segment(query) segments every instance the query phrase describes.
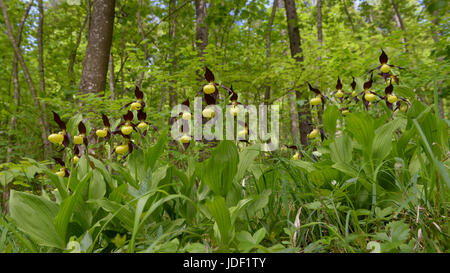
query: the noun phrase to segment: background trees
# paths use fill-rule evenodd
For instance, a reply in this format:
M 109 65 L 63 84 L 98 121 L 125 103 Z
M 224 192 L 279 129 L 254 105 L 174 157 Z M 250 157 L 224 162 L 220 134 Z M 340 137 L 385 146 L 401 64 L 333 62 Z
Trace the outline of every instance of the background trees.
M 90 97 L 92 104 L 98 103 L 97 96 L 106 96 L 113 100 L 112 106 L 98 105 L 97 110 L 114 111 L 124 97 L 132 96 L 135 84 L 140 85 L 157 120 L 165 120 L 170 106 L 196 94 L 199 82 L 198 74 L 205 64 L 213 70 L 219 80 L 240 92 L 240 99 L 245 103 L 279 103 L 282 107 L 284 141 L 294 144 L 300 135 L 295 130 L 297 125 L 303 137 L 309 130 L 309 124 L 318 122 L 310 117 L 307 100 L 310 95 L 305 86 L 306 79 L 324 91 L 331 91 L 338 75 L 348 88 L 352 76 L 365 78 L 367 67 L 375 66 L 379 48 L 384 48 L 402 66 L 407 67 L 399 87 L 404 92 L 412 92 L 422 101 L 431 103 L 430 89 L 436 81 L 441 103 L 442 117 L 446 112 L 445 100 L 448 94 L 448 11 L 448 3 L 444 1 L 334 1 L 255 1 L 233 0 L 209 1 L 202 0 L 190 1 L 175 0 L 151 1 L 79 1 L 44 1 L 11 0 L 3 2 L 3 14 L 8 16 L 11 26 L 9 30 L 5 16 L 1 16 L 0 57 L 4 64 L 0 69 L 1 94 L 0 131 L 0 148 L 11 152 L 0 154 L 0 162 L 18 158 L 24 153 L 34 158 L 43 158 L 43 151 L 50 148 L 41 143 L 50 130 L 45 117 L 53 110 L 62 110 L 68 118 L 78 110 L 74 103 L 82 97 Z M 297 23 L 288 19 L 296 13 Z M 19 65 L 15 71 L 15 58 Z M 24 16 L 29 7 L 29 16 Z

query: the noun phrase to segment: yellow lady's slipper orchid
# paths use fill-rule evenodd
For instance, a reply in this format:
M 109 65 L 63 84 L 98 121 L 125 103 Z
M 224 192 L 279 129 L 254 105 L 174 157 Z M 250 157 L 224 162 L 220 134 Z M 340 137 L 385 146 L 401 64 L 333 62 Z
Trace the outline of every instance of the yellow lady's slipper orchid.
M 120 145 L 115 148 L 115 152 L 118 154 L 122 154 L 127 153 L 129 149 L 129 145 L 127 144 L 124 144 Z
M 132 130 L 133 132 L 133 127 L 129 125 L 125 125 L 121 127 L 121 130 L 122 134 L 127 135 L 131 134 Z
M 99 137 L 106 137 L 107 133 L 107 130 L 105 129 L 100 129 L 96 131 L 96 135 Z
M 215 87 L 214 82 L 213 84 L 212 82 L 208 84 L 203 87 L 203 92 L 206 94 L 211 94 L 215 92 Z

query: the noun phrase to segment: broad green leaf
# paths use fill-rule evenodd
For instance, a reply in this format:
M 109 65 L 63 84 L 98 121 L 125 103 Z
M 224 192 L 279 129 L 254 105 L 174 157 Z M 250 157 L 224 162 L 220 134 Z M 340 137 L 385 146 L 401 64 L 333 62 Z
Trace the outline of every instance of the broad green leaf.
M 92 179 L 89 186 L 89 199 L 99 199 L 103 198 L 106 192 L 106 186 L 103 175 L 102 174 L 98 169 L 93 169 Z
M 20 230 L 24 232 L 41 245 L 63 249 L 66 247 L 63 238 L 58 233 L 55 228 L 53 220 L 58 213 L 58 205 L 42 197 L 12 190 L 10 200 L 10 210 L 11 216 Z
M 211 190 L 216 194 L 223 196 L 226 196 L 231 187 L 232 182 L 236 174 L 238 167 L 239 157 L 238 152 L 236 146 L 233 142 L 229 141 L 222 141 L 216 148 L 213 152 L 211 157 L 205 161 L 201 165 L 201 175 L 202 181 L 206 183 Z
M 219 239 L 223 244 L 227 244 L 231 238 L 232 234 L 232 228 L 233 230 L 230 213 L 227 207 L 226 207 L 224 198 L 221 196 L 216 196 L 213 200 L 206 203 L 206 206 L 214 218 L 215 222 L 216 223 L 220 233 L 220 237 Z
M 323 126 L 325 130 L 330 136 L 332 139 L 334 136 L 336 131 L 337 119 L 339 118 L 340 114 L 339 110 L 338 109 L 335 105 L 331 105 L 333 106 L 330 106 L 325 109 L 322 117 L 323 121 Z
M 54 219 L 54 224 L 57 231 L 61 237 L 66 243 L 66 233 L 69 222 L 74 210 L 76 203 L 80 201 L 81 197 L 86 186 L 88 182 L 92 175 L 92 169 L 83 179 L 83 180 L 78 183 L 77 187 L 73 194 L 64 200 L 61 204 L 58 213 Z

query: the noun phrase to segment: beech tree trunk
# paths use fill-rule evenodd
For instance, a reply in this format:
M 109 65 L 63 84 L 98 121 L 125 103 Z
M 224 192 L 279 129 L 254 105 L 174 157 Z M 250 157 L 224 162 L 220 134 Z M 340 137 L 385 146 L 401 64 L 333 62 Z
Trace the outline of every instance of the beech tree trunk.
M 88 13 L 85 18 L 83 23 L 78 34 L 74 49 L 72 51 L 69 58 L 68 75 L 69 80 L 69 84 L 72 88 L 75 84 L 75 80 L 74 67 L 76 59 L 77 53 L 77 51 L 81 42 L 82 35 L 85 28 L 88 23 L 90 15 Z
M 43 2 L 42 0 L 38 0 L 39 17 L 38 30 L 37 41 L 38 39 L 38 58 L 39 68 L 40 88 L 41 94 L 45 94 L 45 85 L 44 68 L 44 64 L 43 45 L 43 41 L 42 36 L 43 32 L 44 20 L 44 13 Z
M 170 57 L 171 61 L 171 68 L 169 71 L 169 75 L 172 76 L 175 69 L 176 63 L 175 59 L 176 39 L 176 16 L 173 15 L 177 5 L 176 0 L 170 0 L 169 5 L 169 14 L 170 18 L 169 25 L 169 35 L 171 43 Z M 175 81 L 171 79 L 169 83 L 169 103 L 170 107 L 174 107 L 177 103 L 177 97 L 176 92 L 174 87 L 175 83 Z
M 271 35 L 272 27 L 277 8 L 278 0 L 273 0 L 272 12 L 269 21 L 268 27 L 268 31 L 266 37 L 266 53 L 267 59 L 269 59 L 271 55 Z M 266 103 L 269 103 L 270 97 L 270 85 L 266 85 L 265 95 L 264 99 Z M 267 60 L 266 69 L 268 70 L 270 66 L 269 60 Z
M 146 35 L 144 29 L 143 23 L 141 17 L 140 11 L 142 6 L 142 0 L 139 0 L 139 7 L 137 13 L 137 18 L 138 26 L 142 41 L 146 39 Z M 149 55 L 148 49 L 147 42 L 144 42 L 143 46 L 144 48 L 144 59 L 146 65 L 150 56 Z M 137 86 L 141 87 L 144 78 L 145 72 L 146 71 L 141 71 L 139 78 L 136 84 Z
M 114 14 L 115 0 L 97 0 L 93 2 L 93 7 L 92 18 L 90 24 L 88 43 L 84 60 L 82 76 L 80 84 L 80 92 L 87 93 L 97 93 L 105 90 L 106 84 L 106 79 L 113 31 L 114 19 Z
M 407 40 L 405 36 L 405 28 L 401 15 L 399 11 L 398 6 L 395 0 L 391 0 L 392 5 L 395 13 L 395 19 L 398 27 L 403 31 L 402 42 L 404 45 L 404 51 L 407 52 L 407 45 L 406 47 Z
M 323 42 L 322 22 L 322 0 L 317 0 L 317 30 L 318 40 L 320 44 L 321 46 Z
M 301 46 L 300 34 L 298 27 L 298 19 L 296 11 L 295 0 L 284 0 L 285 5 L 287 22 L 288 26 L 288 32 L 290 44 L 291 56 L 299 63 L 303 63 L 303 56 L 301 56 L 302 51 Z M 309 105 L 307 103 L 300 107 L 300 111 L 298 111 L 298 121 L 296 121 L 294 115 L 291 114 L 292 124 L 295 122 L 300 124 L 300 138 L 301 144 L 305 146 L 309 144 L 307 135 L 311 130 L 311 114 Z M 302 93 L 295 89 L 296 99 L 297 100 L 301 99 Z M 293 104 L 291 102 L 291 106 L 295 109 L 297 108 L 297 103 Z M 291 125 L 292 133 L 294 134 L 298 132 L 294 132 L 295 127 Z
M 206 0 L 195 0 L 196 18 L 196 45 L 200 52 L 200 55 L 203 55 L 205 49 L 208 43 L 208 31 L 207 26 L 205 21 L 206 15 Z
M 344 10 L 349 21 L 351 25 L 352 31 L 354 34 L 355 32 L 355 26 L 354 26 L 352 18 L 349 12 L 346 4 L 346 0 L 342 0 L 344 6 Z

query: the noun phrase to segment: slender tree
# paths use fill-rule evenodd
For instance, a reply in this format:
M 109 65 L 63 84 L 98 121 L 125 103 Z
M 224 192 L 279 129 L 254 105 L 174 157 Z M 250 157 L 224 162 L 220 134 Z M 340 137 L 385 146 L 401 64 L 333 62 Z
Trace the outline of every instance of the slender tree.
M 205 20 L 207 13 L 206 4 L 206 0 L 195 0 L 196 18 L 196 45 L 199 50 L 201 55 L 203 55 L 204 51 L 208 43 L 208 31 L 207 26 Z
M 303 62 L 303 59 L 301 45 L 300 34 L 298 26 L 298 19 L 294 0 L 284 0 L 288 27 L 289 42 L 290 46 L 291 55 L 299 64 Z M 300 140 L 302 145 L 308 145 L 309 141 L 307 136 L 311 129 L 311 115 L 308 103 L 300 107 L 300 111 L 298 111 L 298 121 L 294 114 L 297 107 L 296 103 L 291 103 L 291 118 L 292 130 L 291 128 L 293 134 L 297 134 L 296 133 L 294 124 L 300 123 Z M 299 100 L 302 94 L 302 93 L 295 89 L 295 94 L 296 100 Z M 293 96 L 291 96 L 291 102 L 292 102 Z M 292 109 L 296 109 L 294 112 Z
M 83 69 L 80 85 L 80 92 L 87 93 L 97 93 L 105 90 L 106 84 L 106 78 L 108 67 L 109 58 L 112 39 L 114 20 L 114 14 L 115 0 L 97 0 L 93 2 L 93 10 L 90 24 L 88 43 L 84 60 Z
M 278 0 L 273 0 L 273 3 L 271 15 L 269 20 L 267 33 L 266 38 L 266 54 L 267 58 L 266 69 L 268 70 L 270 65 L 269 60 L 269 59 L 271 55 L 271 35 L 273 23 L 276 13 L 277 6 L 278 4 Z M 266 103 L 268 103 L 270 98 L 270 85 L 266 85 L 265 96 L 264 98 Z
M 169 59 L 171 60 L 171 68 L 169 71 L 169 75 L 172 76 L 173 74 L 173 70 L 175 69 L 176 65 L 175 53 L 176 45 L 176 32 L 177 16 L 173 14 L 177 7 L 177 3 L 176 0 L 170 0 L 169 5 L 169 14 L 170 18 L 169 25 L 169 35 L 171 46 Z M 169 103 L 170 107 L 174 107 L 177 103 L 177 95 L 174 87 L 175 83 L 175 81 L 171 79 L 169 85 Z
M 391 0 L 392 6 L 394 10 L 395 14 L 395 16 L 394 16 L 398 27 L 403 31 L 402 42 L 404 45 L 404 51 L 407 52 L 407 45 L 406 47 L 407 40 L 405 36 L 405 27 L 403 21 L 403 20 L 399 11 L 397 3 L 395 0 Z

